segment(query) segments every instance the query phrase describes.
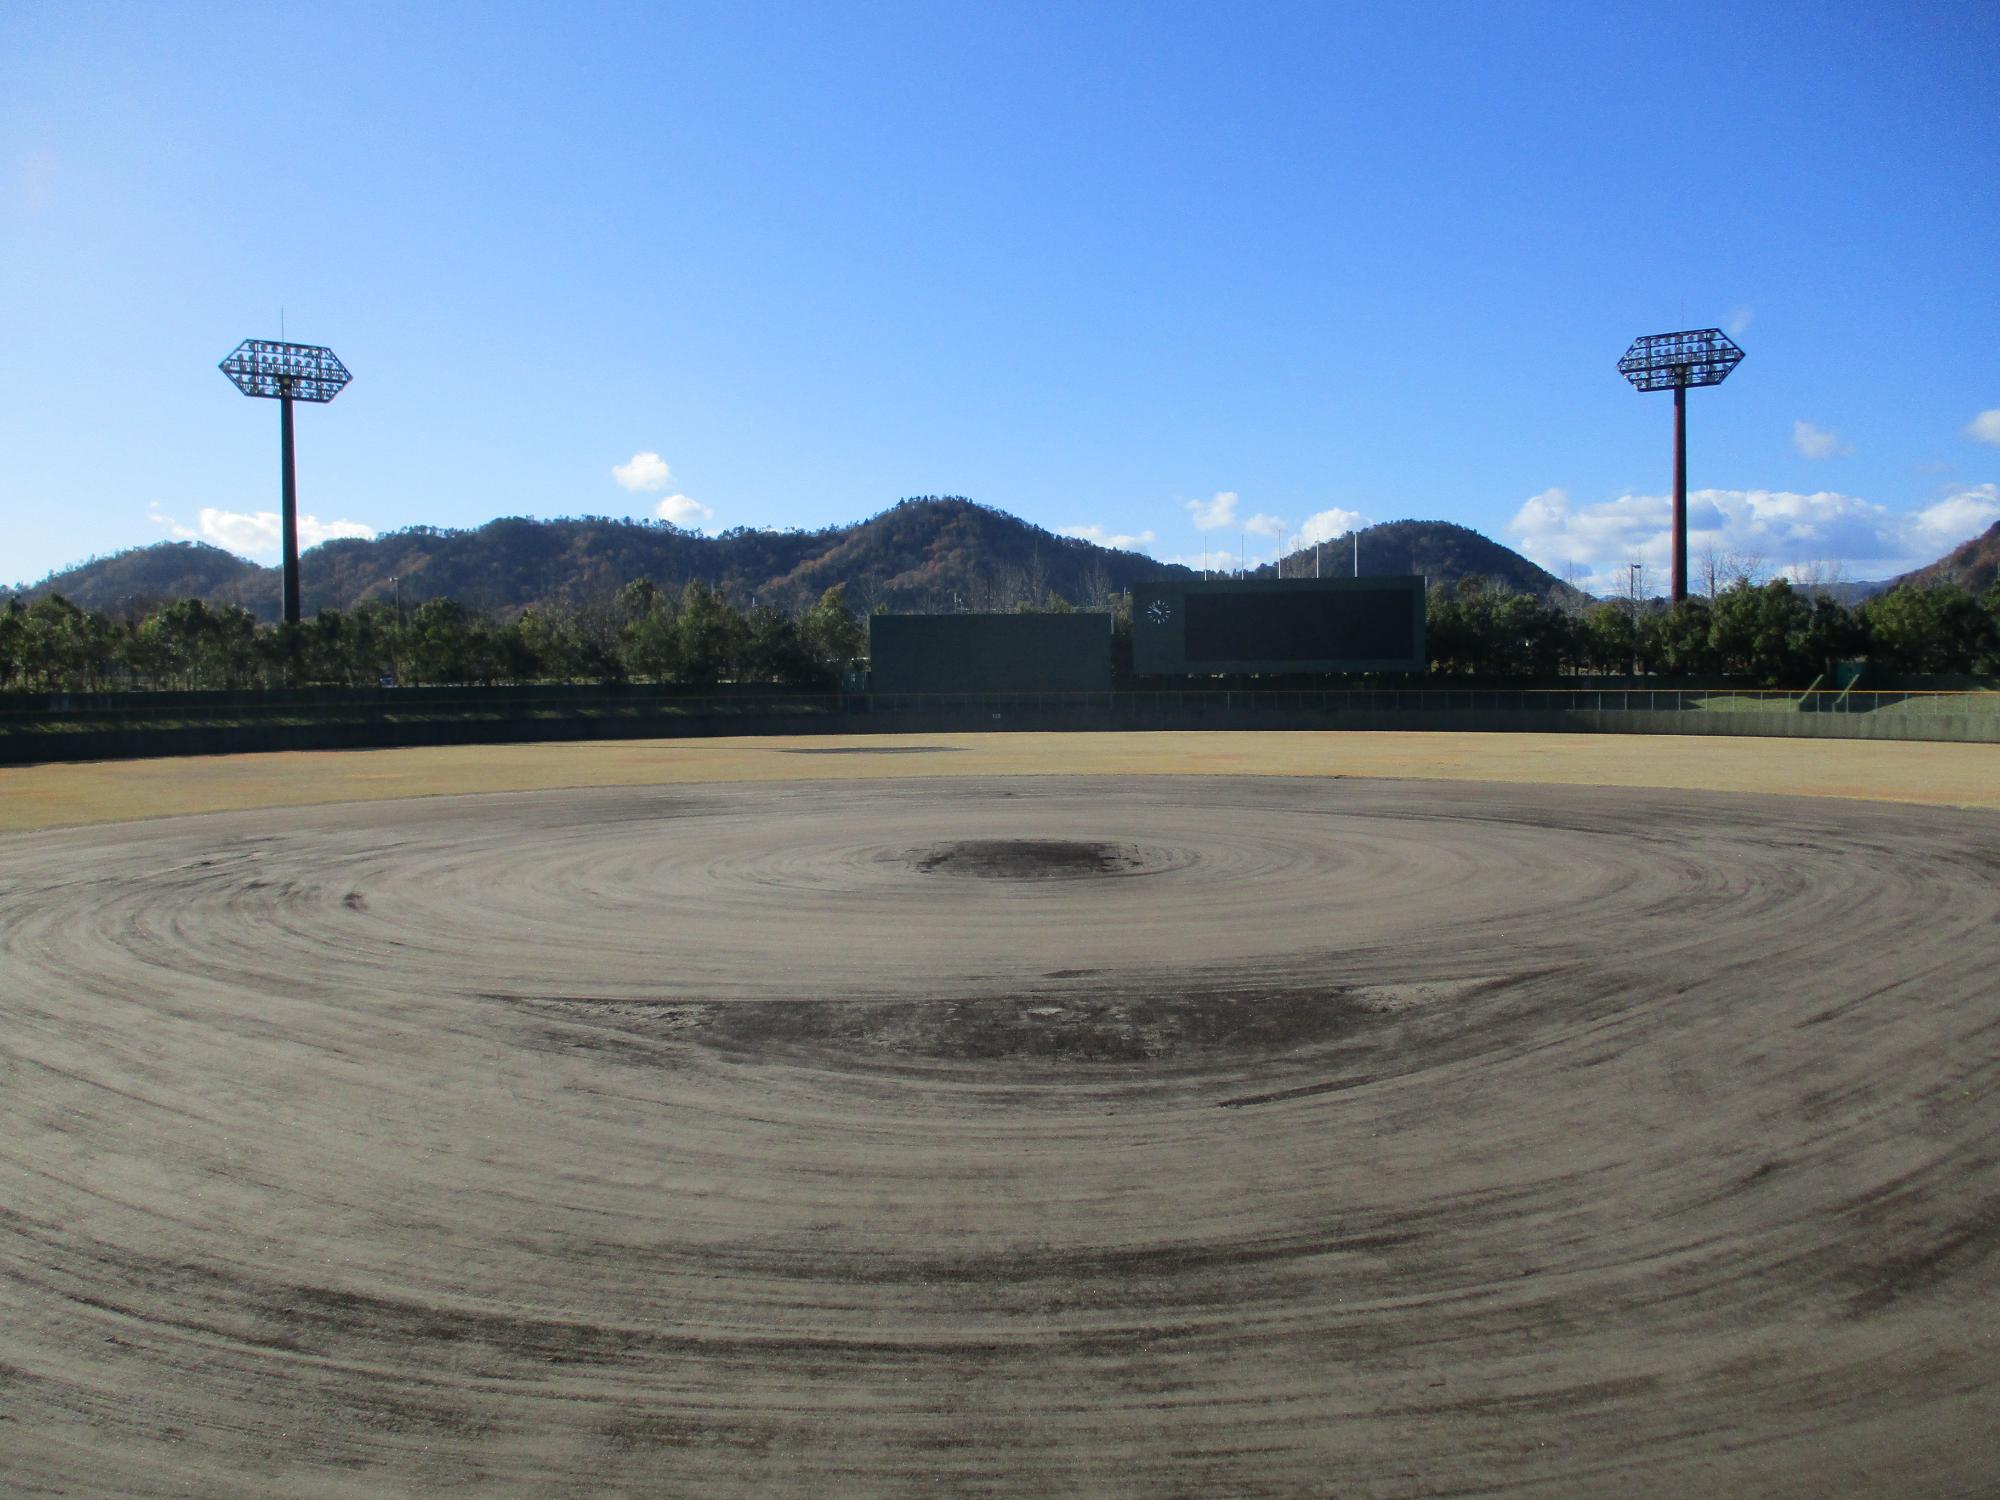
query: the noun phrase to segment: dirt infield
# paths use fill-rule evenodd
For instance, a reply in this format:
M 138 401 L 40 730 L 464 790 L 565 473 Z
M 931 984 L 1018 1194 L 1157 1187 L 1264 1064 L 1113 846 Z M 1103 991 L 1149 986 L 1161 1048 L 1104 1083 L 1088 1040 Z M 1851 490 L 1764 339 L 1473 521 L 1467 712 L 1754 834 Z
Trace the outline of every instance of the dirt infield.
M 1220 1495 L 1981 1494 L 1999 1465 L 2000 833 L 1990 747 L 1740 742 L 1639 751 L 1626 738 L 1228 735 L 715 743 L 385 752 L 0 772 L 9 817 L 75 824 L 0 837 L 0 1492 L 141 1494 Z M 1789 769 L 1793 787 L 1887 801 L 1745 795 Z M 1466 779 L 1511 764 L 1567 786 Z M 281 821 L 228 801 L 300 806 Z
M 972 734 L 730 738 L 312 752 L 0 768 L 0 831 L 195 813 L 447 794 L 675 783 L 1035 775 L 1254 775 L 1372 777 L 1830 796 L 1945 806 L 2000 808 L 2000 746 L 1941 743 L 1565 734 L 1181 731 L 1152 733 Z

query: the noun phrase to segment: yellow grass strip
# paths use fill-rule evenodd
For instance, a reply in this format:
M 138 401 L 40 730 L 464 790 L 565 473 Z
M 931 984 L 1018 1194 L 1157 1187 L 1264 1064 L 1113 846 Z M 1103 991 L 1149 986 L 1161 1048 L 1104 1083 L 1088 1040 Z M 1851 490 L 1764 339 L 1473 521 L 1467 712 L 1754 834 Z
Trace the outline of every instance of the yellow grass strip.
M 1185 731 L 1149 733 L 1044 733 L 757 737 L 300 752 L 0 768 L 0 831 L 255 808 L 552 788 L 703 782 L 834 780 L 897 777 L 1060 775 L 1219 775 L 1384 777 L 1774 793 L 2000 809 L 2000 746 L 1937 743 L 1668 736 L 1307 731 Z

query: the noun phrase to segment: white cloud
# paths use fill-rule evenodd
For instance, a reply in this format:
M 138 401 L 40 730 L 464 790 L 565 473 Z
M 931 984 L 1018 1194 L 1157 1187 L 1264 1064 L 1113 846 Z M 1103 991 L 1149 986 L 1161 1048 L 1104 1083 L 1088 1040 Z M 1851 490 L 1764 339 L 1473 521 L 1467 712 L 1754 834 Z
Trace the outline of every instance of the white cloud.
M 2000 517 L 2000 486 L 1985 484 L 1953 493 L 1920 510 L 1900 513 L 1861 497 L 1830 491 L 1702 490 L 1689 493 L 1690 573 L 1699 574 L 1702 554 L 1758 559 L 1773 573 L 1806 566 L 1835 566 L 1852 579 L 1882 578 L 1928 563 Z M 1652 588 L 1664 590 L 1671 569 L 1671 497 L 1633 494 L 1578 507 L 1563 490 L 1554 487 L 1524 501 L 1507 530 L 1527 557 L 1596 593 L 1623 591 L 1628 561 L 1642 562 Z
M 213 507 L 200 508 L 194 528 L 162 513 L 155 502 L 149 506 L 150 519 L 177 540 L 200 540 L 249 557 L 276 558 L 282 551 L 282 524 L 278 512 L 241 513 Z M 363 523 L 345 520 L 323 522 L 313 515 L 300 515 L 297 524 L 301 551 L 330 540 L 348 538 L 373 539 L 378 533 Z
M 162 527 L 176 540 L 185 540 L 198 539 L 200 534 L 161 512 L 156 501 L 148 503 L 148 518 L 155 525 Z
M 1819 427 L 1808 421 L 1800 420 L 1794 422 L 1793 443 L 1799 454 L 1809 459 L 1821 459 L 1852 454 L 1853 446 L 1843 441 L 1836 432 Z
M 1187 501 L 1185 505 L 1197 530 L 1206 531 L 1228 527 L 1234 524 L 1236 508 L 1240 497 L 1237 492 L 1218 492 L 1208 501 Z
M 1137 550 L 1154 542 L 1155 534 L 1150 529 L 1136 534 L 1108 534 L 1103 526 L 1095 523 L 1082 525 L 1058 528 L 1058 535 L 1086 540 L 1100 546 L 1121 550 Z
M 370 540 L 376 538 L 377 530 L 362 523 L 345 520 L 322 522 L 310 514 L 298 517 L 298 530 L 301 547 L 312 547 L 331 540 L 352 538 Z
M 1975 441 L 2000 446 L 2000 407 L 1981 411 L 1963 430 L 1963 436 Z
M 1341 536 L 1369 525 L 1369 519 L 1358 512 L 1336 507 L 1310 515 L 1302 524 L 1298 538 L 1299 545 L 1307 546 Z
M 1240 498 L 1235 492 L 1221 492 L 1210 502 L 1187 502 L 1187 507 L 1202 531 L 1229 527 L 1239 533 L 1233 545 L 1226 539 L 1203 551 L 1159 556 L 1159 560 L 1198 569 L 1234 573 L 1240 565 L 1255 568 L 1272 564 L 1371 523 L 1360 512 L 1334 507 L 1310 515 L 1296 532 L 1285 519 L 1260 512 L 1243 519 L 1235 514 Z M 1267 539 L 1264 547 L 1245 547 L 1245 537 Z
M 1159 557 L 1157 560 L 1198 570 L 1206 568 L 1209 572 L 1234 574 L 1241 565 L 1252 569 L 1271 564 L 1288 552 L 1282 547 L 1266 551 L 1253 550 L 1217 545 L 1205 553 L 1200 551 Z
M 1951 495 L 1918 512 L 1913 519 L 1915 534 L 1936 546 L 1939 555 L 1984 530 L 2000 517 L 2000 485 L 1986 483 Z
M 627 463 L 614 466 L 610 472 L 618 484 L 629 491 L 656 491 L 666 488 L 671 478 L 669 467 L 658 452 L 644 451 L 635 453 Z
M 1740 305 L 1731 314 L 1725 326 L 1726 332 L 1732 336 L 1739 336 L 1747 330 L 1754 318 L 1754 309 L 1746 305 Z
M 683 528 L 696 529 L 714 516 L 712 510 L 684 494 L 677 494 L 666 497 L 659 501 L 654 508 L 656 517 Z

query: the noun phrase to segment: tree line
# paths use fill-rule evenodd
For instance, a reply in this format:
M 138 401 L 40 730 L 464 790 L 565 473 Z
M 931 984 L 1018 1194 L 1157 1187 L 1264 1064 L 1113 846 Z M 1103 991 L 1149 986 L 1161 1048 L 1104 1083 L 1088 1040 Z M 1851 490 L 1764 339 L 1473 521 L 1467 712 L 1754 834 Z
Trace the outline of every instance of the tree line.
M 1805 687 L 1838 662 L 1859 660 L 1884 671 L 1917 674 L 2000 675 L 2000 581 L 1978 598 L 1960 585 L 1904 585 L 1849 607 L 1827 593 L 1797 588 L 1782 578 L 1760 583 L 1744 578 L 1708 597 L 1692 596 L 1671 606 L 1662 601 L 1600 601 L 1573 611 L 1525 595 L 1493 590 L 1470 578 L 1449 589 L 1434 589 L 1428 601 L 1427 632 L 1432 672 L 1484 679 L 1550 678 L 1566 673 L 1733 679 L 1768 687 Z
M 56 595 L 0 607 L 0 688 L 42 692 L 340 686 L 646 681 L 702 688 L 733 681 L 815 690 L 832 688 L 845 665 L 866 653 L 866 628 L 838 585 L 796 612 L 768 605 L 740 606 L 698 579 L 677 590 L 638 580 L 598 600 L 536 607 L 502 618 L 438 597 L 402 610 L 385 603 L 323 612 L 295 627 L 260 623 L 243 607 L 182 598 L 125 619 L 85 610 Z M 1837 661 L 1863 660 L 1885 671 L 1927 674 L 2000 675 L 2000 582 L 1979 597 L 1956 585 L 1901 587 L 1852 607 L 1781 580 L 1738 584 L 1670 606 L 1660 601 L 1603 601 L 1573 610 L 1472 578 L 1431 590 L 1427 633 L 1431 674 L 1479 681 L 1546 680 L 1576 674 L 1735 679 L 1763 686 L 1805 687 Z M 1095 607 L 1112 610 L 1118 661 L 1130 662 L 1130 595 L 1109 592 Z M 1033 607 L 1062 611 L 1075 607 L 1051 589 Z
M 600 600 L 528 609 L 508 618 L 477 612 L 454 600 L 434 597 L 405 610 L 371 602 L 347 611 L 327 609 L 295 626 L 263 624 L 240 605 L 209 606 L 199 599 L 177 599 L 130 620 L 85 610 L 54 594 L 26 606 L 17 598 L 0 611 L 0 686 L 35 691 L 250 689 L 269 687 L 623 682 L 632 680 L 706 687 L 730 680 L 798 688 L 831 688 L 844 665 L 865 652 L 866 632 L 837 585 L 797 613 L 766 605 L 739 608 L 700 579 L 672 591 L 642 579 Z

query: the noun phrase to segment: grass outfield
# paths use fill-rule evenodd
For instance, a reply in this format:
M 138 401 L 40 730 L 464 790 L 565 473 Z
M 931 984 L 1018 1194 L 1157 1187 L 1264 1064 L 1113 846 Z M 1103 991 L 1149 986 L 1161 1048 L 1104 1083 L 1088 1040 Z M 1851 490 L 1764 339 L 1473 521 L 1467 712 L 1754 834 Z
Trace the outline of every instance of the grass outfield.
M 1314 731 L 1170 731 L 1146 733 L 1041 733 L 756 737 L 278 753 L 0 768 L 0 832 L 232 810 L 491 792 L 678 783 L 1036 775 L 1186 775 L 1319 776 L 1747 792 L 2000 809 L 2000 746 L 1944 743 L 1568 734 Z

